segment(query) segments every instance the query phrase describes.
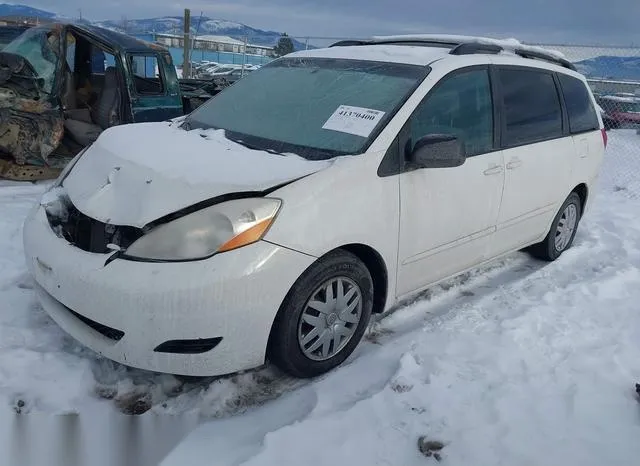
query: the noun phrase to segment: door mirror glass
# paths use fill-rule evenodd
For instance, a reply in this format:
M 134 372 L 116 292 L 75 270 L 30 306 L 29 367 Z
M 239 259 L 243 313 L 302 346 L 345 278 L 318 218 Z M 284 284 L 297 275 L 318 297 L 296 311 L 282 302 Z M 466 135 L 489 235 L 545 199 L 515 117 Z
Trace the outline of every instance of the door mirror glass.
M 415 144 L 408 161 L 410 167 L 417 168 L 437 168 L 456 167 L 462 165 L 466 159 L 464 146 L 456 136 L 445 134 L 430 134 L 420 138 Z

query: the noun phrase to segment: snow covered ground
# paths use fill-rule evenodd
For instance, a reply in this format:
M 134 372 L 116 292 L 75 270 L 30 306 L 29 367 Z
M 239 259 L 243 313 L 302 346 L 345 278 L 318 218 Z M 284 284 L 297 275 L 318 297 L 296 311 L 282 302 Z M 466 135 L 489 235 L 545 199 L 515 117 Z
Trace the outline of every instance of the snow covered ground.
M 3 182 L 0 189 L 0 420 L 12 411 L 31 413 L 90 413 L 104 420 L 118 412 L 148 412 L 140 419 L 155 419 L 153 413 L 208 418 L 168 455 L 162 465 L 201 464 L 230 465 L 328 464 L 371 465 L 423 465 L 436 460 L 423 457 L 416 446 L 419 435 L 443 442 L 442 465 L 628 465 L 640 462 L 640 406 L 632 386 L 640 378 L 640 136 L 631 131 L 612 131 L 594 209 L 583 219 L 574 247 L 554 263 L 546 265 L 520 252 L 437 287 L 378 323 L 346 365 L 314 382 L 291 380 L 269 368 L 216 380 L 186 380 L 129 369 L 101 358 L 66 336 L 36 304 L 22 259 L 20 222 L 45 186 Z M 156 452 L 156 462 L 174 447 L 168 442 Z M 196 423 L 186 421 L 184 433 Z

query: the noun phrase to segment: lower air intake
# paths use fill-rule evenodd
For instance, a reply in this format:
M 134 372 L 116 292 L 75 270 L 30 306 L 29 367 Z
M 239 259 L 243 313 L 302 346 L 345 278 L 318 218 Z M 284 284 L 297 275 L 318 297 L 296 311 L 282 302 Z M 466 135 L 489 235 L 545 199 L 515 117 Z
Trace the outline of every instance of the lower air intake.
M 181 354 L 199 354 L 204 353 L 213 349 L 222 341 L 222 337 L 214 337 L 216 338 L 185 340 L 173 340 L 167 341 L 157 346 L 154 350 L 155 352 Z

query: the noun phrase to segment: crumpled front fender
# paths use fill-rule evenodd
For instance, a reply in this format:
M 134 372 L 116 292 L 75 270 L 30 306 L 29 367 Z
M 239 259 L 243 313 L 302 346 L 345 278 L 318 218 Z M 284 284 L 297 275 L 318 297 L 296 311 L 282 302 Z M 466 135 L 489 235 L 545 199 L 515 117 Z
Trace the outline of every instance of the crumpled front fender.
M 64 120 L 61 111 L 47 102 L 23 97 L 17 94 L 14 89 L 2 87 L 0 91 L 0 152 L 12 156 L 17 164 L 46 165 L 47 158 L 60 143 L 64 134 Z

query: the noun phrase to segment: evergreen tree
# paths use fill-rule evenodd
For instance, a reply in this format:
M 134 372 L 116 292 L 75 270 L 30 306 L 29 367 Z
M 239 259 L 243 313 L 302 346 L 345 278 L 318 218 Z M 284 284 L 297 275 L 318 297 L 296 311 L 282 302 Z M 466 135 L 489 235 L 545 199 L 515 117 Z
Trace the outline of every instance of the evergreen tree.
M 280 57 L 288 54 L 294 52 L 294 45 L 292 39 L 285 33 L 283 33 L 274 49 L 274 54 L 278 57 Z

